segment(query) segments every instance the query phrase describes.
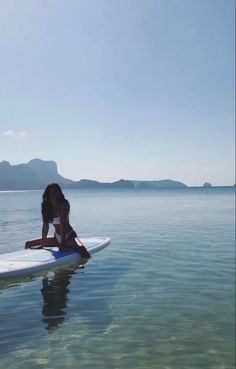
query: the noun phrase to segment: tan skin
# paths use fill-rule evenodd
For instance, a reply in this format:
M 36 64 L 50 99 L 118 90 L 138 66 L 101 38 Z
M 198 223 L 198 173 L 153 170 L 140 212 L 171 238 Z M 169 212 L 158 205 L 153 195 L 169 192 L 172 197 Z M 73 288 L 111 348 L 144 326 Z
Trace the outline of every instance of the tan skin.
M 70 208 L 69 203 L 67 200 L 59 203 L 57 196 L 57 189 L 53 188 L 50 192 L 49 196 L 53 211 L 53 217 L 60 217 L 60 224 L 54 225 L 56 234 L 61 235 L 61 242 L 59 245 L 55 236 L 48 236 L 49 227 L 49 223 L 43 221 L 42 232 L 42 237 L 30 240 L 25 243 L 25 248 L 32 248 L 36 249 L 41 248 L 45 246 L 55 247 L 59 247 L 59 251 L 67 251 L 71 249 L 78 251 L 83 258 L 89 259 L 90 255 L 78 237 L 70 237 L 67 239 L 65 239 L 65 235 L 73 229 L 69 223 L 68 217 Z

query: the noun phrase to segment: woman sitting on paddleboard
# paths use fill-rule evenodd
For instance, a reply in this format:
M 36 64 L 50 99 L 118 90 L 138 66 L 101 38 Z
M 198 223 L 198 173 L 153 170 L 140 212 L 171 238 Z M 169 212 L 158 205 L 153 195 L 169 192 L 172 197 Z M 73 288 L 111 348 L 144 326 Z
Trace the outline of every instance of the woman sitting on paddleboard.
M 39 238 L 27 241 L 24 248 L 41 248 L 44 246 L 55 246 L 59 247 L 60 251 L 67 251 L 71 249 L 78 251 L 82 257 L 88 259 L 90 258 L 90 254 L 79 239 L 76 233 L 71 226 L 69 222 L 69 216 L 70 206 L 69 201 L 65 198 L 59 185 L 55 183 L 52 183 L 47 186 L 42 196 L 43 200 L 41 205 L 41 209 L 43 221 L 42 234 L 42 238 Z M 55 231 L 54 236 L 48 236 L 49 226 L 50 222 L 55 227 Z

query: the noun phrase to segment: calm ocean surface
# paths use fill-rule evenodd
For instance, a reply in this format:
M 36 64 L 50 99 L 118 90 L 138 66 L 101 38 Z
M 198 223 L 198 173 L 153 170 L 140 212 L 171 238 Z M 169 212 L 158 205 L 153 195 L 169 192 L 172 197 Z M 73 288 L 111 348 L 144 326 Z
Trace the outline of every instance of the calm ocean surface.
M 231 369 L 235 368 L 234 349 L 235 232 L 234 223 L 235 207 L 234 188 L 188 188 L 165 190 L 70 190 L 64 192 L 71 205 L 70 221 L 80 237 L 107 236 L 113 238 L 110 246 L 93 256 L 83 269 L 74 266 L 9 281 L 0 281 L 0 369 L 32 369 L 37 368 L 54 369 L 59 368 L 78 369 Z M 0 192 L 0 254 L 21 249 L 27 239 L 41 236 L 41 217 L 40 213 L 41 191 Z

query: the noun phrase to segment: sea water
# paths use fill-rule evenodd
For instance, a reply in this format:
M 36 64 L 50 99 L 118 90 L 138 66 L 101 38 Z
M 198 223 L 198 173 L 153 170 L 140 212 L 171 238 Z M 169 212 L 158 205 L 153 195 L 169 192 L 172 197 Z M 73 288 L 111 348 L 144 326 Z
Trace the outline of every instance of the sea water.
M 65 190 L 65 194 L 71 205 L 70 221 L 80 237 L 107 236 L 112 238 L 110 246 L 95 254 L 83 269 L 75 265 L 22 278 L 0 282 L 0 368 L 17 369 L 43 368 L 48 369 L 64 368 L 101 369 L 233 369 L 235 364 L 234 351 L 234 307 L 235 268 L 234 188 L 186 188 L 181 189 L 137 190 Z M 0 254 L 22 249 L 26 240 L 41 235 L 41 222 L 40 207 L 42 191 L 21 191 L 17 192 L 0 192 Z

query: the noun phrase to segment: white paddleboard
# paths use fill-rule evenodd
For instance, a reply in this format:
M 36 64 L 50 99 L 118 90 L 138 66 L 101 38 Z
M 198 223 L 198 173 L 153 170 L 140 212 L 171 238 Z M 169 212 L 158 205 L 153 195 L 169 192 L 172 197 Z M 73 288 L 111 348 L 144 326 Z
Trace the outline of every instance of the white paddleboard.
M 9 278 L 20 276 L 24 276 L 46 269 L 56 266 L 60 265 L 79 261 L 81 255 L 77 252 L 72 250 L 64 252 L 59 251 L 58 247 L 45 247 L 42 249 L 35 250 L 31 249 L 23 249 L 19 251 L 14 252 L 0 255 L 0 279 L 4 279 Z M 83 243 L 88 251 L 92 254 L 99 251 L 104 248 L 108 246 L 110 242 L 110 238 L 92 237 L 90 238 L 81 238 L 82 243 Z

